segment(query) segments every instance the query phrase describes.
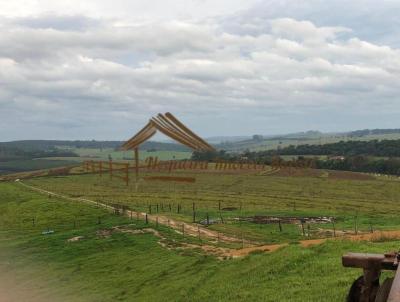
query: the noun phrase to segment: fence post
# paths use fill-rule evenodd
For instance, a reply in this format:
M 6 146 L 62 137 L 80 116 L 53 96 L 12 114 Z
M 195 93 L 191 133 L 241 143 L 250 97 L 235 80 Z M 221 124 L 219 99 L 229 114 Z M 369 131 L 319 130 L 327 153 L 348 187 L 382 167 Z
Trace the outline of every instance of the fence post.
M 358 232 L 358 223 L 357 218 L 358 214 L 357 212 L 354 218 L 355 219 L 354 223 L 355 233 L 357 236 Z
M 335 223 L 334 219 L 332 219 L 333 229 L 333 236 L 336 237 L 336 234 Z
M 113 177 L 113 166 L 111 158 L 109 161 L 109 171 L 110 179 L 114 178 Z
M 279 227 L 279 231 L 282 232 L 282 230 L 281 219 L 278 220 Z
M 125 178 L 126 184 L 128 187 L 129 183 L 129 163 L 128 163 L 126 164 L 125 165 Z
M 148 224 L 148 215 L 149 214 L 145 213 L 145 223 Z

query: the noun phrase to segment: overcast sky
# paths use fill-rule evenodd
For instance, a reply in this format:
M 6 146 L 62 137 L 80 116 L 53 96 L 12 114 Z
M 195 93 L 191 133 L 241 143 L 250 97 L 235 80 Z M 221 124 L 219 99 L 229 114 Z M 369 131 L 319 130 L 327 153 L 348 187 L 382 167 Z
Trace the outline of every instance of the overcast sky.
M 368 128 L 400 128 L 400 17 L 400 1 L 352 0 L 327 1 L 323 0 L 262 0 L 133 0 L 78 0 L 0 0 L 0 141 L 23 139 L 126 139 L 142 127 L 151 116 L 170 111 L 202 136 L 276 134 L 309 130 L 340 131 Z

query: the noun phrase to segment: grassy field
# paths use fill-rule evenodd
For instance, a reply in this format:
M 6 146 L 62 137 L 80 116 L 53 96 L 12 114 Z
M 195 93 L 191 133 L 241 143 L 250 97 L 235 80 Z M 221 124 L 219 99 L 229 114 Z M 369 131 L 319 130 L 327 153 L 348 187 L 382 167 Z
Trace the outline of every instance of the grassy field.
M 43 297 L 43 301 L 75 301 L 343 301 L 347 290 L 353 279 L 361 273 L 357 270 L 341 268 L 340 255 L 350 250 L 357 251 L 380 252 L 397 249 L 400 242 L 357 243 L 345 241 L 333 241 L 309 248 L 303 248 L 294 244 L 269 254 L 253 254 L 244 258 L 221 261 L 195 250 L 179 249 L 179 243 L 187 239 L 165 227 L 158 226 L 158 230 L 178 247 L 174 249 L 166 249 L 158 243 L 160 239 L 152 234 L 136 234 L 125 232 L 104 232 L 116 225 L 132 231 L 145 228 L 143 221 L 131 221 L 127 218 L 116 216 L 94 206 L 52 198 L 32 192 L 17 183 L 0 183 L 0 264 L 15 272 L 21 282 L 31 283 L 34 279 L 46 285 L 35 289 L 36 296 Z M 69 177 L 41 180 L 42 185 L 47 182 L 72 181 Z M 67 240 L 77 236 L 85 236 L 81 241 L 72 242 Z M 42 235 L 42 231 L 50 229 L 56 231 L 49 235 Z M 156 228 L 155 224 L 146 227 Z
M 397 178 L 376 178 L 366 175 L 366 180 L 351 179 L 355 174 L 351 174 L 314 170 L 303 170 L 303 176 L 281 176 L 277 173 L 264 175 L 257 174 L 225 174 L 178 171 L 176 175 L 195 177 L 197 182 L 191 184 L 183 183 L 148 181 L 140 180 L 137 184 L 132 181 L 129 186 L 117 178 L 110 180 L 107 174 L 102 177 L 95 175 L 81 175 L 53 178 L 38 178 L 27 181 L 26 183 L 74 197 L 84 197 L 104 203 L 125 205 L 132 209 L 165 216 L 188 222 L 193 221 L 193 203 L 195 208 L 195 221 L 204 223 L 207 217 L 212 221 L 219 222 L 208 227 L 212 229 L 261 244 L 285 242 L 294 242 L 306 238 L 319 238 L 333 236 L 333 228 L 337 234 L 368 232 L 378 230 L 400 229 L 400 218 L 393 210 L 399 202 L 400 197 L 399 182 Z M 334 223 L 305 223 L 304 228 L 308 236 L 304 236 L 302 228 L 299 224 L 282 224 L 282 231 L 277 223 L 259 224 L 248 220 L 255 216 L 270 216 L 284 219 L 288 217 L 304 218 L 309 217 L 334 217 Z M 160 173 L 153 173 L 150 175 L 167 175 Z
M 0 162 L 0 175 L 9 173 L 13 173 L 25 171 L 31 171 L 43 169 L 48 169 L 76 164 L 76 161 L 69 158 L 64 158 L 62 159 L 51 159 L 17 160 L 12 161 Z

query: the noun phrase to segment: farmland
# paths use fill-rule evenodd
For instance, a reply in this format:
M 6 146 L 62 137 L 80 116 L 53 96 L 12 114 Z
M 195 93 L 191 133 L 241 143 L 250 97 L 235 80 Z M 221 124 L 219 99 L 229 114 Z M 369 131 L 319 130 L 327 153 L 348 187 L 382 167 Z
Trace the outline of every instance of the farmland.
M 210 220 L 224 222 L 211 225 L 211 229 L 229 233 L 237 237 L 247 236 L 249 240 L 266 244 L 300 239 L 304 235 L 298 225 L 286 224 L 281 232 L 276 224 L 258 224 L 244 219 L 256 216 L 281 217 L 334 217 L 336 229 L 353 233 L 356 224 L 357 231 L 366 232 L 372 229 L 391 229 L 400 227 L 400 220 L 391 210 L 400 198 L 397 178 L 387 179 L 376 179 L 370 175 L 346 172 L 313 170 L 292 169 L 263 174 L 256 173 L 232 174 L 205 173 L 184 171 L 178 171 L 176 175 L 196 177 L 196 182 L 192 184 L 181 183 L 140 181 L 137 185 L 132 182 L 128 187 L 122 181 L 115 179 L 111 181 L 106 174 L 102 177 L 94 175 L 78 175 L 65 178 L 40 178 L 31 180 L 26 183 L 74 197 L 84 197 L 104 203 L 119 203 L 141 212 L 155 213 L 188 222 L 193 221 L 193 205 L 195 209 L 195 222 L 205 221 L 208 215 Z M 325 229 L 333 230 L 333 223 L 311 223 L 305 226 L 310 232 L 311 237 L 325 236 Z
M 10 161 L 0 162 L 0 175 L 3 174 L 13 173 L 27 171 L 31 171 L 43 169 L 49 169 L 57 167 L 73 165 L 77 162 L 69 158 L 52 158 L 50 159 L 39 159 L 31 160 L 33 159 L 21 160 L 16 160 Z
M 123 159 L 132 160 L 133 158 L 133 152 L 121 151 L 116 151 L 110 148 L 99 149 L 91 148 L 71 148 L 70 150 L 77 154 L 82 158 L 91 158 L 108 159 L 110 155 L 112 159 L 117 160 L 125 160 Z M 144 150 L 140 152 L 140 159 L 143 160 L 150 156 L 157 157 L 161 160 L 169 160 L 174 159 L 178 160 L 190 158 L 192 152 L 188 151 L 170 151 L 166 150 L 152 151 Z
M 175 175 L 196 178 L 196 183 L 146 181 L 132 182 L 127 186 L 117 178 L 110 179 L 108 175 L 84 174 L 66 176 L 33 178 L 18 182 L 0 182 L 0 237 L 1 271 L 13 271 L 22 284 L 28 284 L 31 279 L 41 285 L 31 290 L 43 301 L 95 301 L 159 301 L 164 300 L 185 301 L 342 301 L 351 283 L 360 271 L 341 268 L 340 255 L 349 251 L 383 252 L 397 249 L 399 241 L 377 237 L 373 242 L 357 242 L 339 239 L 351 234 L 378 234 L 382 230 L 400 230 L 400 220 L 393 210 L 400 197 L 398 178 L 376 177 L 371 175 L 303 169 L 279 170 L 268 169 L 262 172 L 224 173 L 197 171 L 176 171 Z M 220 258 L 207 251 L 213 248 L 237 250 L 269 244 L 288 244 L 273 252 L 262 253 L 256 251 L 240 258 Z M 202 233 L 200 237 L 169 227 L 161 222 L 162 217 L 193 225 L 193 202 L 195 207 L 195 225 L 221 235 L 220 241 L 212 240 Z M 152 217 L 147 224 L 143 217 L 116 215 L 101 207 L 81 202 L 80 197 L 103 204 L 124 206 L 137 212 L 147 213 Z M 286 223 L 286 217 L 298 218 L 313 217 L 334 217 L 334 223 L 306 221 L 304 234 L 300 223 Z M 282 231 L 276 223 L 258 223 L 248 218 L 255 217 L 280 217 Z M 305 248 L 299 241 L 329 237 L 328 242 Z M 65 198 L 35 192 L 24 185 L 62 194 Z M 146 172 L 141 175 L 167 175 L 159 172 Z M 214 223 L 204 226 L 207 216 Z M 235 241 L 224 240 L 224 236 L 239 239 Z M 53 234 L 41 235 L 51 229 Z M 292 285 L 281 291 L 284 284 Z M 155 217 L 160 217 L 160 223 L 156 223 Z M 329 289 L 329 297 L 324 296 Z

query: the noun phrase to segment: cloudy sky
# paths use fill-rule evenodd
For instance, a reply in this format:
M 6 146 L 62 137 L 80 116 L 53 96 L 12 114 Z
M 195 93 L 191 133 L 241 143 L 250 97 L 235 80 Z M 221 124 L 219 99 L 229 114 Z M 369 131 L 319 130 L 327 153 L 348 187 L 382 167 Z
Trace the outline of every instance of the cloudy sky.
M 0 141 L 20 139 L 126 139 L 146 123 L 149 117 L 158 113 L 170 111 L 203 136 L 267 134 L 277 134 L 309 130 L 334 131 L 369 128 L 400 128 L 400 101 L 400 1 L 352 0 L 306 0 L 302 1 L 286 0 L 133 0 L 67 0 L 0 0 Z

